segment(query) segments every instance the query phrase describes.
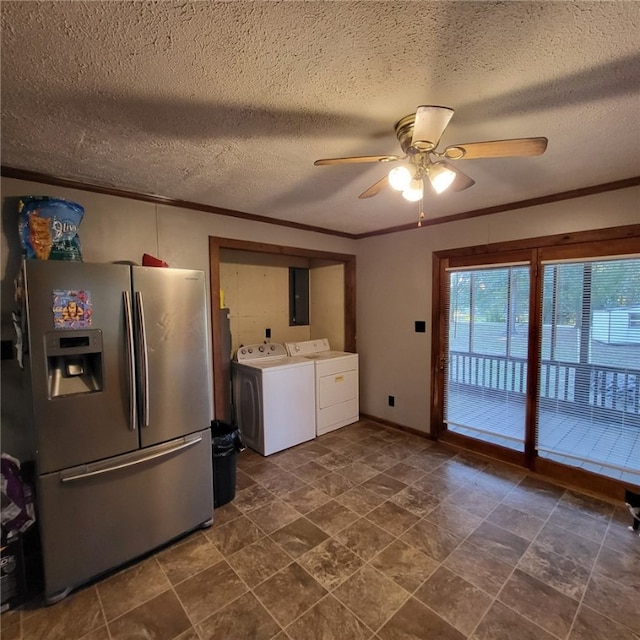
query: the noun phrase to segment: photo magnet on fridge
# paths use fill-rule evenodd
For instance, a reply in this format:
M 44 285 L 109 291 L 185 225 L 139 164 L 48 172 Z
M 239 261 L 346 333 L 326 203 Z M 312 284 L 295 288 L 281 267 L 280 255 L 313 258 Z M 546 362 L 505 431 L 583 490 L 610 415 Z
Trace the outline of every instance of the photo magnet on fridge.
M 83 329 L 91 327 L 92 305 L 90 292 L 83 290 L 53 290 L 53 305 L 54 329 Z

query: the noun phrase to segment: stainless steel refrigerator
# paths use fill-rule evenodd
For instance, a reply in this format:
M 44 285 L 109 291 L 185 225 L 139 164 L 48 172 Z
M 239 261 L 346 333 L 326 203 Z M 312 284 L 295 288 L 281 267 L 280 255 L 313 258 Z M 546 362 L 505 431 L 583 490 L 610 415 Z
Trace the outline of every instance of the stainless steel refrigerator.
M 200 271 L 122 265 L 30 260 L 24 262 L 25 371 L 37 473 L 36 504 L 42 542 L 46 600 L 50 603 L 63 598 L 72 588 L 196 528 L 211 524 L 213 505 L 211 438 L 211 387 L 204 273 Z

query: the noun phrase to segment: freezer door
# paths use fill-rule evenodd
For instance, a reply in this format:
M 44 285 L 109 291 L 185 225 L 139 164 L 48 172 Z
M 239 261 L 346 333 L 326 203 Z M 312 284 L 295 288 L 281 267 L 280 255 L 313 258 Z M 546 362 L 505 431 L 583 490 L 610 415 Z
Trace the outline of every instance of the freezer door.
M 149 446 L 200 430 L 209 425 L 212 417 L 211 405 L 210 356 L 207 322 L 205 275 L 202 271 L 148 267 L 133 267 L 133 292 L 137 318 L 139 390 L 139 421 L 142 446 Z
M 39 520 L 42 544 L 46 600 L 51 603 L 64 596 L 68 590 L 157 547 L 211 520 L 213 511 L 212 463 L 210 429 L 202 432 L 151 448 L 95 464 L 46 475 L 39 479 Z
M 130 267 L 123 265 L 31 260 L 25 262 L 25 291 L 29 353 L 26 359 L 26 374 L 29 385 L 39 473 L 46 473 L 132 451 L 139 447 L 131 388 L 134 380 L 126 350 L 127 344 L 125 305 L 125 292 L 130 292 Z M 85 303 L 78 321 L 70 321 L 61 301 L 73 297 L 73 292 L 83 292 Z

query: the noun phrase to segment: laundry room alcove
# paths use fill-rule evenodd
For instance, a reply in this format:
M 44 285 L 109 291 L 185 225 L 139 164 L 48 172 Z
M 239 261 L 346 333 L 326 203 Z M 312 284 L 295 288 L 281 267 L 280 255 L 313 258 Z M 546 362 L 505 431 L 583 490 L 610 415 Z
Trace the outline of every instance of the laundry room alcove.
M 240 345 L 267 341 L 282 343 L 327 338 L 334 349 L 356 352 L 355 282 L 356 274 L 356 256 L 351 255 L 216 237 L 209 237 L 211 285 L 214 405 L 217 418 L 219 407 L 227 406 L 228 380 L 228 360 Z M 309 325 L 289 325 L 289 271 L 291 267 L 309 269 Z M 218 310 L 222 307 L 228 308 L 231 334 L 231 353 L 226 353 L 222 319 Z

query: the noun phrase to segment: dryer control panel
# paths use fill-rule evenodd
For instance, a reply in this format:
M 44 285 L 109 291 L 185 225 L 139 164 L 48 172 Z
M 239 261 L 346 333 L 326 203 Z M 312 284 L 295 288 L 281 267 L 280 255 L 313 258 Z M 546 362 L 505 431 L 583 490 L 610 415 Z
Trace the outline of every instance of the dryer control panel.
M 324 338 L 320 339 L 298 342 L 285 343 L 288 353 L 293 356 L 296 355 L 308 356 L 312 354 L 327 352 L 330 350 L 328 339 Z

